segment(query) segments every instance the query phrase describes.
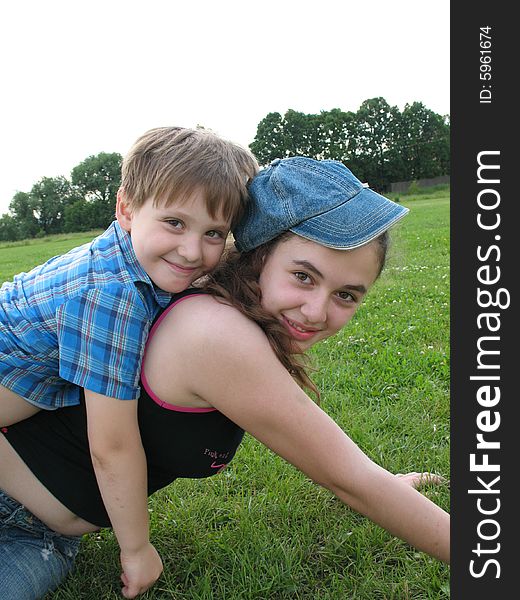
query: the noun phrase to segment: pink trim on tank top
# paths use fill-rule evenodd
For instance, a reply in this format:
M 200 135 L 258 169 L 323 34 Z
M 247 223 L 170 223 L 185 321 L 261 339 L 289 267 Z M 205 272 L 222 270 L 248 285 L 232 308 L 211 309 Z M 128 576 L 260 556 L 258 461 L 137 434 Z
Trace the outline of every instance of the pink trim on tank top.
M 212 408 L 206 408 L 188 407 L 173 405 L 165 402 L 156 395 L 151 388 L 145 376 L 144 370 L 146 355 L 146 347 L 143 356 L 141 372 L 141 381 L 148 394 L 156 404 L 165 409 L 180 412 L 199 413 L 215 412 L 218 409 Z M 157 320 L 151 330 L 148 337 L 148 341 L 152 338 L 157 328 L 168 313 L 179 303 L 188 298 L 204 295 L 200 293 L 187 295 L 179 299 L 167 307 Z

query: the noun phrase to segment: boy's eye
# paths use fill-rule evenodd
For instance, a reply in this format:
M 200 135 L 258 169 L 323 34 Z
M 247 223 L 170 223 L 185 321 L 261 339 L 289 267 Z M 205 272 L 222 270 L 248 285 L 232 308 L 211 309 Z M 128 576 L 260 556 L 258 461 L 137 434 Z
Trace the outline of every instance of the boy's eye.
M 167 222 L 166 223 L 172 227 L 177 229 L 182 228 L 183 224 L 182 221 L 175 219 L 169 219 L 165 221 Z
M 208 237 L 216 239 L 223 239 L 226 237 L 228 237 L 223 233 L 225 232 L 215 230 L 211 230 L 206 233 L 206 234 Z

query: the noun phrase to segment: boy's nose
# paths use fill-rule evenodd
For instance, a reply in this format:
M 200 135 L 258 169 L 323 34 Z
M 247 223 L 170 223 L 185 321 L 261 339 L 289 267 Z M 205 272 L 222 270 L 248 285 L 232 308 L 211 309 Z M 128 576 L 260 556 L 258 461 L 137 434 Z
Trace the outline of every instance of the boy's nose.
M 178 246 L 177 253 L 181 256 L 188 262 L 195 262 L 199 261 L 202 255 L 202 246 L 199 237 L 191 236 L 184 239 L 182 243 Z

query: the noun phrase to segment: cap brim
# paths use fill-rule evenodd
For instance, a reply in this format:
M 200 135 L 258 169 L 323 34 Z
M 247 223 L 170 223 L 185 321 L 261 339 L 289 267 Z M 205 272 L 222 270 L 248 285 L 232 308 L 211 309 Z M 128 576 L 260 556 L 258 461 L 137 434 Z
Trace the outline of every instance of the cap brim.
M 368 188 L 364 188 L 352 198 L 324 213 L 306 220 L 290 229 L 294 233 L 312 241 L 331 248 L 345 250 L 357 248 L 371 241 L 391 227 L 408 213 L 409 209 L 389 200 Z

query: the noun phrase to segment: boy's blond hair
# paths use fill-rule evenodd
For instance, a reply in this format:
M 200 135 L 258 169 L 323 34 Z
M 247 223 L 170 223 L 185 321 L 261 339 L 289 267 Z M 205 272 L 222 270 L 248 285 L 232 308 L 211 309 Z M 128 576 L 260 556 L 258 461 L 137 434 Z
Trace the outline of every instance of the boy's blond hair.
M 195 190 L 202 190 L 209 214 L 214 218 L 220 214 L 233 225 L 239 220 L 248 198 L 247 185 L 258 171 L 258 164 L 253 154 L 247 149 L 220 137 L 210 130 L 175 127 L 153 128 L 139 137 L 123 160 L 121 186 L 131 207 L 138 210 L 148 198 L 153 198 L 154 204 L 185 200 Z

